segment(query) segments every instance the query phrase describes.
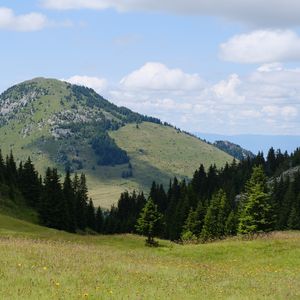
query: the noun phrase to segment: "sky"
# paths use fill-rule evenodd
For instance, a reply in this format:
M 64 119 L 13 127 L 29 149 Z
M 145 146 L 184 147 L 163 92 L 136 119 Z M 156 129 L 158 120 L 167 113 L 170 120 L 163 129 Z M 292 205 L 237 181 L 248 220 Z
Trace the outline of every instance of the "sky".
M 293 0 L 231 0 L 227 1 L 219 0 L 55 0 L 0 0 L 0 92 L 17 83 L 36 77 L 55 78 L 90 87 L 117 105 L 125 106 L 141 113 L 157 117 L 187 131 L 213 133 L 227 135 L 240 134 L 297 135 L 300 131 L 300 2 Z

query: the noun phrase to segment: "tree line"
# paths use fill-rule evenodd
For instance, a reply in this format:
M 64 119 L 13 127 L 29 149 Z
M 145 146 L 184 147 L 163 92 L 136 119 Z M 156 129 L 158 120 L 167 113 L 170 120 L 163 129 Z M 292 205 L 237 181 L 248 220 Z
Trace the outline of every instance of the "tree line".
M 149 200 L 153 205 L 148 204 L 152 213 L 161 215 L 159 228 L 154 231 L 157 237 L 173 240 L 199 240 L 206 241 L 238 234 L 250 234 L 275 230 L 300 229 L 300 176 L 298 172 L 291 176 L 279 176 L 283 171 L 300 164 L 300 148 L 290 155 L 270 148 L 266 160 L 261 152 L 253 158 L 248 158 L 239 162 L 234 161 L 230 164 L 226 164 L 222 169 L 218 170 L 215 165 L 209 166 L 207 172 L 202 164 L 195 172 L 190 182 L 180 181 L 176 178 L 171 180 L 167 190 L 160 184 L 153 182 L 149 195 Z M 135 192 L 131 195 L 127 192 L 122 194 L 117 206 L 113 206 L 106 217 L 104 233 L 137 233 L 142 232 L 137 225 L 142 221 L 138 218 L 144 213 L 143 209 L 148 203 L 143 195 L 143 201 L 136 201 L 137 197 L 142 195 Z
M 49 227 L 70 232 L 74 232 L 91 230 L 99 233 L 103 231 L 103 212 L 99 206 L 96 210 L 93 203 L 88 196 L 88 192 L 85 175 L 81 175 L 75 174 L 72 179 L 69 171 L 67 171 L 62 182 L 56 168 L 47 168 L 44 178 L 40 176 L 30 158 L 27 159 L 25 163 L 22 162 L 17 166 L 12 152 L 4 159 L 0 150 L 0 192 L 6 196 L 13 200 L 20 194 L 21 194 L 27 206 L 32 208 L 38 212 L 40 224 Z
M 91 199 L 89 199 L 85 175 L 71 174 L 68 170 L 62 180 L 56 168 L 48 168 L 43 178 L 39 175 L 30 159 L 17 165 L 12 153 L 4 159 L 0 150 L 0 192 L 6 191 L 8 197 L 12 199 L 20 193 L 27 205 L 37 211 L 42 225 L 71 232 L 79 232 L 88 231 L 106 234 L 123 233 L 139 233 L 147 235 L 149 243 L 153 243 L 153 236 L 173 240 L 198 240 L 206 241 L 238 234 L 250 234 L 275 230 L 300 229 L 300 174 L 296 172 L 293 176 L 281 176 L 282 172 L 300 164 L 300 148 L 290 155 L 270 148 L 266 160 L 262 152 L 253 158 L 248 158 L 239 162 L 235 161 L 218 170 L 214 164 L 206 170 L 201 164 L 189 182 L 175 178 L 170 181 L 167 190 L 163 185 L 153 182 L 148 197 L 142 192 L 122 193 L 116 205 L 113 205 L 109 211 L 103 211 L 99 206 L 96 210 Z

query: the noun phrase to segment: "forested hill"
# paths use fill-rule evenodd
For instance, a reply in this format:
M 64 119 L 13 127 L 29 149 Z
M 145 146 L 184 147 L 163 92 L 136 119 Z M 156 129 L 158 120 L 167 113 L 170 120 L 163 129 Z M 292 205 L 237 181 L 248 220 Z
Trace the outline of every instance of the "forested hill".
M 248 158 L 246 157 L 254 158 L 255 156 L 252 152 L 241 147 L 241 146 L 228 141 L 224 141 L 218 140 L 219 141 L 215 141 L 213 145 L 232 156 L 239 160 L 242 160 Z
M 30 156 L 38 171 L 43 175 L 48 166 L 57 168 L 61 173 L 67 170 L 85 173 L 88 179 L 90 194 L 96 203 L 108 207 L 117 200 L 121 192 L 128 190 L 149 188 L 154 178 L 158 179 L 163 183 L 167 183 L 171 177 L 176 176 L 180 178 L 191 177 L 195 166 L 202 163 L 207 166 L 213 163 L 220 167 L 226 163 L 232 161 L 232 157 L 220 150 L 180 131 L 170 126 L 161 124 L 159 119 L 138 114 L 124 107 L 119 107 L 111 103 L 91 89 L 53 79 L 37 78 L 11 87 L 0 95 L 0 143 L 4 154 L 13 150 L 17 162 L 24 161 Z
M 154 182 L 149 193 L 158 213 L 162 215 L 161 225 L 156 231 L 157 236 L 173 240 L 194 241 L 206 241 L 239 234 L 253 234 L 267 232 L 274 230 L 300 229 L 300 148 L 290 155 L 276 151 L 271 147 L 266 158 L 260 152 L 256 157 L 229 164 L 219 170 L 213 166 L 207 169 L 202 165 L 195 172 L 191 182 L 180 181 L 175 178 L 165 187 Z M 118 205 L 112 208 L 106 220 L 105 230 L 109 233 L 124 232 L 135 232 L 137 220 L 141 210 L 141 205 L 139 199 L 140 195 L 124 193 L 120 198 Z

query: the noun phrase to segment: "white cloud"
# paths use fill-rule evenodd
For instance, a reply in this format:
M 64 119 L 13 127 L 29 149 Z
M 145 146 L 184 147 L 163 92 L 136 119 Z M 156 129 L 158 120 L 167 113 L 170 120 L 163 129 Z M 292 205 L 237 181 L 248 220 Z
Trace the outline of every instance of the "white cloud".
M 245 101 L 245 97 L 238 94 L 237 87 L 241 84 L 241 80 L 240 80 L 238 75 L 237 74 L 233 74 L 231 75 L 230 75 L 228 80 L 223 80 L 214 86 L 212 88 L 213 92 L 215 93 L 216 97 L 223 101 L 227 103 L 242 103 Z
M 292 134 L 300 130 L 300 125 L 298 121 L 300 100 L 300 69 L 286 69 L 283 64 L 269 64 L 261 66 L 253 72 L 245 76 L 233 74 L 215 84 L 195 84 L 188 86 L 186 82 L 188 74 L 180 70 L 180 81 L 174 80 L 178 76 L 168 75 L 171 70 L 162 64 L 156 64 L 150 68 L 150 72 L 146 72 L 146 65 L 126 76 L 114 90 L 109 92 L 109 98 L 117 104 L 128 107 L 138 112 L 158 117 L 163 120 L 190 131 L 216 132 L 226 134 L 252 133 L 271 134 Z M 159 70 L 157 80 L 154 70 Z
M 103 92 L 107 87 L 107 80 L 102 78 L 95 77 L 83 76 L 76 75 L 66 79 L 62 79 L 62 81 L 65 81 L 70 83 L 73 84 L 85 86 L 93 89 L 98 92 Z
M 139 11 L 162 12 L 184 15 L 204 15 L 215 16 L 231 20 L 245 23 L 253 25 L 263 25 L 264 27 L 275 26 L 279 26 L 300 25 L 300 2 L 295 0 L 287 0 L 283 1 L 277 0 L 231 0 L 228 4 L 228 1 L 212 0 L 208 1 L 202 0 L 163 0 L 159 1 L 147 0 L 41 0 L 42 4 L 47 8 L 52 9 L 64 10 L 69 9 L 96 9 L 101 10 L 111 8 L 120 11 Z
M 282 71 L 283 69 L 283 65 L 280 63 L 270 63 L 268 64 L 264 64 L 262 65 L 258 68 L 257 69 L 258 72 L 267 72 Z
M 296 107 L 290 106 L 285 106 L 281 107 L 273 105 L 268 105 L 270 106 L 265 106 L 262 108 L 262 112 L 266 114 L 269 117 L 281 117 L 288 120 L 291 119 L 292 119 L 298 116 L 298 110 Z
M 200 78 L 198 74 L 188 74 L 179 69 L 170 69 L 163 64 L 159 63 L 150 62 L 147 63 L 139 69 L 131 73 L 125 77 L 120 82 L 124 89 L 135 90 L 163 90 L 167 91 L 172 90 L 191 90 L 200 89 L 204 87 L 204 81 Z
M 300 60 L 300 37 L 295 32 L 288 30 L 259 30 L 246 34 L 236 35 L 228 41 L 220 45 L 220 56 L 223 60 L 240 63 L 270 63 L 288 61 L 295 61 Z
M 38 13 L 30 13 L 22 15 L 15 15 L 13 11 L 13 10 L 10 9 L 5 7 L 0 7 L 0 30 L 25 31 L 35 31 L 40 30 L 47 26 L 48 22 L 47 18 L 45 15 Z

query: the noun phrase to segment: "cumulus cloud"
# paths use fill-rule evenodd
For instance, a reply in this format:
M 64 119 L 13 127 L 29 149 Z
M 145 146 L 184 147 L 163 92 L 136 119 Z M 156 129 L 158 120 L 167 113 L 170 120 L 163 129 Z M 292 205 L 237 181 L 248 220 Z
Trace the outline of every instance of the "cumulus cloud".
M 298 116 L 298 110 L 296 107 L 290 106 L 285 106 L 281 107 L 273 105 L 268 105 L 270 106 L 265 106 L 262 108 L 262 112 L 266 114 L 269 117 L 282 117 L 287 120 L 292 119 Z
M 192 76 L 182 70 L 174 74 L 180 74 L 180 81 L 173 80 L 173 76 L 167 75 L 173 71 L 162 64 L 156 63 L 149 68 L 147 64 L 124 77 L 115 89 L 109 91 L 109 98 L 119 105 L 125 106 L 142 113 L 155 116 L 189 131 L 215 132 L 227 134 L 247 133 L 276 134 L 293 134 L 296 130 L 300 130 L 300 126 L 297 120 L 299 116 L 300 94 L 300 69 L 287 69 L 283 64 L 275 63 L 262 65 L 250 74 L 243 76 L 232 74 L 216 83 L 208 83 L 202 84 L 196 80 L 197 84 L 188 85 L 185 82 L 186 76 Z M 157 77 L 153 70 L 159 70 Z
M 294 32 L 290 30 L 258 30 L 246 34 L 236 35 L 220 46 L 220 57 L 224 60 L 239 63 L 269 63 L 289 61 L 296 61 L 300 60 L 300 37 Z
M 245 97 L 241 95 L 239 95 L 237 90 L 241 83 L 241 79 L 240 81 L 238 74 L 231 74 L 228 80 L 223 80 L 217 84 L 212 87 L 212 91 L 215 93 L 216 97 L 225 102 L 230 103 L 242 103 L 245 101 Z
M 188 74 L 179 69 L 171 69 L 160 63 L 151 62 L 147 63 L 139 69 L 131 73 L 125 77 L 120 82 L 124 89 L 135 90 L 166 90 L 164 91 L 173 90 L 190 90 L 201 89 L 205 84 L 198 74 Z
M 0 30 L 25 31 L 35 31 L 40 30 L 47 26 L 48 22 L 47 18 L 45 15 L 38 13 L 31 13 L 20 15 L 15 15 L 15 13 L 11 9 L 4 7 L 0 7 Z
M 107 80 L 102 78 L 86 76 L 82 76 L 76 75 L 66 79 L 62 79 L 62 81 L 65 81 L 70 83 L 73 84 L 85 86 L 93 89 L 98 92 L 103 92 L 107 87 Z
M 219 17 L 249 24 L 269 27 L 270 26 L 287 26 L 300 24 L 300 2 L 293 0 L 279 1 L 281 0 L 267 0 L 263 1 L 257 0 L 231 0 L 229 4 L 228 1 L 212 0 L 208 1 L 190 0 L 163 0 L 159 1 L 147 0 L 41 0 L 43 5 L 47 8 L 52 9 L 64 10 L 71 9 L 97 9 L 99 10 L 111 8 L 120 11 L 137 11 L 164 12 L 172 14 L 189 15 L 206 15 Z

